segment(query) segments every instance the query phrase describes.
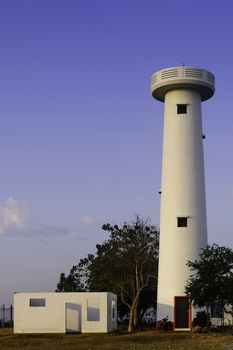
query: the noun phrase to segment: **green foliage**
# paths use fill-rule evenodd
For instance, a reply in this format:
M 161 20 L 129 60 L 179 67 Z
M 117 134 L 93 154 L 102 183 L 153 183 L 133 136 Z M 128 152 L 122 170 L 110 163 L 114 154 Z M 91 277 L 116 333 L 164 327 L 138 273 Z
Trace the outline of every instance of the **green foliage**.
M 188 265 L 193 273 L 187 282 L 185 290 L 187 295 L 193 303 L 193 305 L 199 307 L 208 306 L 212 304 L 219 304 L 223 305 L 226 303 L 231 303 L 233 299 L 233 275 L 232 271 L 233 265 L 233 252 L 230 248 L 218 246 L 216 243 L 208 246 L 207 248 L 202 250 L 199 260 L 195 260 L 194 262 L 188 261 L 187 265 Z
M 200 311 L 196 313 L 196 317 L 193 319 L 192 324 L 193 327 L 198 326 L 203 327 L 208 325 L 208 316 L 206 312 L 204 311 Z
M 84 289 L 84 287 L 81 281 L 81 276 L 77 274 L 76 269 L 77 271 L 76 267 L 72 267 L 67 277 L 66 278 L 65 273 L 61 273 L 60 275 L 60 279 L 57 285 L 56 292 L 74 292 L 83 291 Z
M 157 303 L 157 297 L 156 288 L 155 284 L 153 287 L 152 285 L 147 287 L 142 291 L 140 298 L 138 308 L 138 319 L 140 326 L 142 326 L 143 320 L 145 313 L 148 309 L 148 308 L 152 308 L 156 309 Z
M 152 286 L 155 288 L 157 276 L 158 254 L 158 232 L 156 228 L 149 225 L 147 219 L 145 222 L 137 216 L 135 221 L 129 224 L 125 223 L 121 228 L 117 225 L 105 224 L 102 228 L 110 233 L 110 237 L 102 245 L 98 244 L 96 254 L 90 266 L 90 271 L 89 284 L 90 290 L 102 291 L 103 290 L 111 290 L 119 293 L 123 292 L 127 300 L 131 299 L 136 290 L 140 289 L 144 290 L 148 286 Z

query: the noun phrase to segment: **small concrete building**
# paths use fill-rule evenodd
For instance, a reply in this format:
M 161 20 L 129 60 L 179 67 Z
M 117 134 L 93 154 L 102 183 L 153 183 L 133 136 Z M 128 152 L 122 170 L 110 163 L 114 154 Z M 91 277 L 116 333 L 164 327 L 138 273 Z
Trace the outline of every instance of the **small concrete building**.
M 14 293 L 14 333 L 66 333 L 70 332 L 91 333 L 105 333 L 113 331 L 117 329 L 117 295 L 106 292 L 73 292 L 71 293 Z

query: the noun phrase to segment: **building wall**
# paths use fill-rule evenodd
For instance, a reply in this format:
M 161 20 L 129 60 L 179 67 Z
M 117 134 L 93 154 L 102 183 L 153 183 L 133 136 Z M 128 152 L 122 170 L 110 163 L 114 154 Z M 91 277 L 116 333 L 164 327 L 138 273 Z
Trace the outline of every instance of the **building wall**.
M 177 89 L 167 93 L 165 97 L 164 126 L 163 149 L 161 200 L 160 239 L 159 264 L 157 318 L 159 320 L 167 316 L 170 320 L 174 321 L 174 296 L 185 296 L 185 284 L 190 275 L 190 270 L 186 264 L 188 260 L 192 261 L 199 258 L 200 248 L 205 248 L 207 244 L 206 208 L 205 197 L 204 164 L 203 154 L 202 129 L 201 98 L 198 92 L 186 89 Z M 177 227 L 177 217 L 188 217 L 188 227 Z M 177 114 L 177 104 L 187 104 L 187 114 Z
M 72 309 L 70 305 L 74 305 L 73 311 L 80 310 L 81 324 L 81 332 L 96 332 L 107 332 L 116 329 L 116 323 L 111 321 L 110 316 L 110 310 L 108 310 L 109 300 L 116 299 L 116 295 L 109 293 L 82 293 L 16 293 L 14 296 L 14 333 L 66 333 L 66 319 L 67 315 L 66 310 L 67 305 Z M 30 299 L 45 299 L 45 306 L 30 306 Z
M 217 314 L 213 315 L 211 311 L 211 324 L 215 326 L 221 326 L 223 321 L 223 324 L 228 326 L 233 325 L 233 324 L 232 305 L 228 304 L 227 303 L 224 307 L 225 310 L 229 312 L 226 312 L 222 310 L 224 316 L 222 320 L 220 315 L 221 313 L 221 309 L 218 310 Z
M 117 298 L 115 294 L 109 293 L 108 294 L 108 298 L 107 296 L 108 302 L 108 308 L 107 306 L 108 311 L 108 315 L 107 326 L 108 332 L 110 332 L 116 329 L 117 329 Z
M 233 318 L 230 314 L 224 313 L 224 319 L 223 321 L 225 326 L 232 326 L 233 324 Z M 222 324 L 221 325 L 222 321 L 221 318 L 211 318 L 211 325 L 216 326 L 221 326 Z

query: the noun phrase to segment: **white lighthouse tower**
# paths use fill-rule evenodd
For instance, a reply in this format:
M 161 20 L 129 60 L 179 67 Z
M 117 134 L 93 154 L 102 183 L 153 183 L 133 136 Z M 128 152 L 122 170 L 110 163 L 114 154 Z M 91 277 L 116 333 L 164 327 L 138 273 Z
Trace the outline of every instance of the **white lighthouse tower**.
M 190 271 L 186 264 L 188 260 L 192 261 L 198 258 L 201 248 L 205 248 L 207 244 L 207 231 L 203 147 L 203 140 L 201 102 L 207 100 L 213 96 L 215 90 L 214 85 L 214 75 L 203 69 L 184 66 L 179 66 L 161 70 L 152 75 L 151 88 L 153 97 L 158 100 L 164 102 L 164 125 L 161 196 L 160 231 L 159 271 L 158 282 L 157 309 L 157 321 L 167 317 L 174 322 L 175 329 L 189 329 L 192 318 L 192 311 L 189 307 L 189 303 L 184 291 L 186 282 L 190 275 Z

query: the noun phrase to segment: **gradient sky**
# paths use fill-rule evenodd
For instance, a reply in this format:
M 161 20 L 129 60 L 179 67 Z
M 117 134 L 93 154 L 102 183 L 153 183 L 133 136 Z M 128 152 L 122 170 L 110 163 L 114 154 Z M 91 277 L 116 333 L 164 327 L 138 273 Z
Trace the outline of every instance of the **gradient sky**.
M 233 88 L 233 1 L 193 0 L 82 0 L 0 0 L 0 208 L 0 303 L 11 304 L 13 291 L 54 291 L 61 272 L 66 272 L 83 257 L 94 251 L 96 243 L 101 243 L 108 235 L 100 229 L 105 222 L 119 223 L 132 220 L 136 214 L 151 218 L 152 223 L 159 226 L 159 196 L 156 191 L 160 188 L 163 120 L 163 104 L 152 99 L 150 93 L 150 78 L 153 72 L 166 67 L 184 64 L 208 69 L 216 75 L 216 95 L 203 104 L 203 112 L 206 181 L 208 228 L 209 242 L 215 242 L 233 248 L 233 118 L 232 114 Z

